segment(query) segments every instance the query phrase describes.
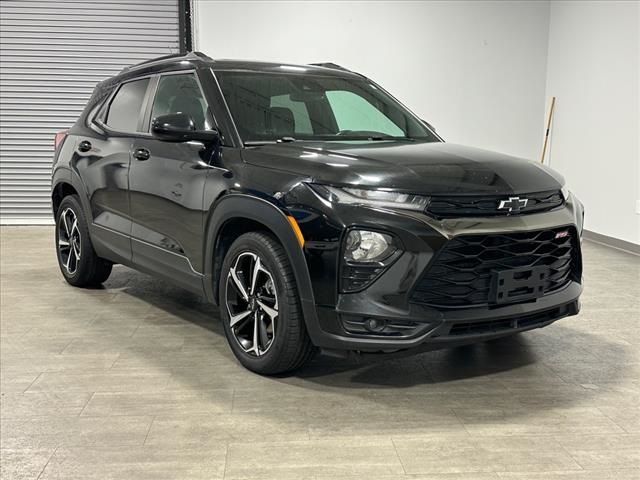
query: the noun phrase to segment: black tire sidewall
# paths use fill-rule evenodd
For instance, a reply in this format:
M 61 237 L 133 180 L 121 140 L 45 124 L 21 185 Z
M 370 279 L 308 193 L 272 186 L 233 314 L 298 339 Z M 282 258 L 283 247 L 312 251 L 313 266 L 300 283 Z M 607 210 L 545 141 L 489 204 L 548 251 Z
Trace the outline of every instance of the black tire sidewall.
M 260 236 L 271 241 L 267 242 L 259 242 L 256 237 L 250 234 L 239 237 L 226 254 L 220 277 L 219 296 L 220 311 L 227 340 L 234 354 L 242 364 L 251 370 L 262 372 L 271 370 L 280 360 L 280 356 L 288 337 L 289 322 L 297 320 L 292 318 L 290 310 L 289 300 L 291 295 L 297 295 L 296 291 L 292 292 L 286 287 L 282 272 L 286 269 L 290 270 L 290 266 L 279 261 L 275 254 L 274 249 L 282 248 L 277 242 L 266 235 Z M 227 276 L 231 267 L 239 255 L 246 252 L 250 252 L 258 255 L 271 274 L 276 285 L 276 291 L 278 298 L 278 315 L 276 323 L 276 333 L 274 342 L 266 353 L 258 357 L 250 355 L 244 351 L 238 343 L 229 326 L 229 315 L 226 302 Z
M 91 255 L 95 255 L 90 240 L 88 228 L 81 204 L 75 196 L 67 196 L 62 201 L 57 211 L 55 232 L 56 252 L 59 267 L 63 275 L 68 282 L 73 285 L 80 285 L 85 283 L 91 267 Z M 62 213 L 69 208 L 73 211 L 78 221 L 78 228 L 80 235 L 80 260 L 74 274 L 70 275 L 66 270 L 62 261 L 59 245 L 59 232 Z

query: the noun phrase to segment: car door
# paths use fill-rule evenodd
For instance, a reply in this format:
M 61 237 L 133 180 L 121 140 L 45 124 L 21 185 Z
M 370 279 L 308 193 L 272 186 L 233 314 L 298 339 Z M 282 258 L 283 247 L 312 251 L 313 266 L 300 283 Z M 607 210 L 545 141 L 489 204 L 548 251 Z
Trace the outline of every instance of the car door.
M 162 141 L 149 134 L 134 139 L 132 146 L 132 161 L 129 176 L 129 192 L 131 208 L 133 261 L 139 267 L 165 276 L 189 289 L 198 291 L 202 288 L 201 269 L 203 242 L 203 194 L 209 170 L 208 166 L 211 150 L 199 142 L 174 142 Z M 174 113 L 185 113 L 191 115 L 197 130 L 213 129 L 213 120 L 195 72 L 180 71 L 162 74 L 158 77 L 154 96 L 148 108 L 146 123 L 147 132 L 152 119 L 159 116 Z
M 95 249 L 101 256 L 126 263 L 132 259 L 130 236 L 132 227 L 128 189 L 128 177 L 130 165 L 130 151 L 133 137 L 139 130 L 144 114 L 145 99 L 150 81 L 148 77 L 128 81 L 118 86 L 82 134 L 77 136 L 72 166 L 80 177 L 87 191 L 91 210 L 91 234 Z

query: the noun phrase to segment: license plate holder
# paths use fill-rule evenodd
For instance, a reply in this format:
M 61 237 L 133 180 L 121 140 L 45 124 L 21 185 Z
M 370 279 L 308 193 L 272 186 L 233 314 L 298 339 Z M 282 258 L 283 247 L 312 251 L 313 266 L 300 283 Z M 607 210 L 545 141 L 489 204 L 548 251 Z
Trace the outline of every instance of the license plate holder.
M 549 268 L 545 266 L 537 266 L 503 270 L 493 270 L 491 277 L 491 283 L 489 297 L 491 304 L 501 304 L 521 302 L 534 300 L 540 297 L 544 294 L 544 287 L 549 275 Z

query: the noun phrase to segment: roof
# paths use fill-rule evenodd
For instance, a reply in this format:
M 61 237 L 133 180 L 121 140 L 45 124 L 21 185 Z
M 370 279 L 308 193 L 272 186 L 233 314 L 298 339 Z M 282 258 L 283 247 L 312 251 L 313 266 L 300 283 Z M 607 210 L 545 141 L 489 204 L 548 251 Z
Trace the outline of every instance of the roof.
M 167 55 L 144 61 L 140 63 L 125 67 L 120 73 L 121 74 L 131 71 L 160 65 L 173 64 L 182 61 L 212 61 L 211 58 L 200 52 L 189 52 L 185 54 L 181 53 Z
M 137 76 L 143 73 L 151 73 L 163 71 L 182 69 L 190 69 L 196 67 L 210 67 L 218 71 L 244 71 L 267 72 L 302 72 L 341 76 L 361 76 L 356 73 L 333 63 L 319 63 L 304 65 L 285 63 L 225 59 L 215 60 L 200 52 L 189 52 L 185 54 L 174 54 L 156 58 L 124 68 L 117 77 Z
M 295 64 L 280 62 L 269 62 L 242 60 L 222 59 L 213 61 L 212 68 L 217 71 L 247 71 L 279 73 L 286 72 L 293 73 L 300 72 L 321 74 L 328 75 L 334 75 L 343 77 L 348 76 L 356 76 L 361 77 L 361 75 L 332 63 Z

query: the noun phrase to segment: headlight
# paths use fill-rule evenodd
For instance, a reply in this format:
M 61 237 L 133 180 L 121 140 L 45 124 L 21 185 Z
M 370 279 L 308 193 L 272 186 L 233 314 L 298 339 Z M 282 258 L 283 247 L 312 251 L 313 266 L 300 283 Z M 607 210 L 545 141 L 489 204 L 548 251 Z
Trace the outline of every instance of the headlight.
M 384 207 L 397 208 L 420 211 L 424 210 L 427 206 L 430 199 L 429 197 L 392 191 L 369 189 L 349 188 L 351 187 L 341 188 L 315 184 L 310 186 L 320 195 L 327 200 L 336 203 L 353 204 L 380 207 Z
M 351 229 L 344 238 L 343 253 L 340 270 L 340 292 L 345 293 L 351 293 L 361 291 L 367 288 L 391 266 L 402 254 L 402 247 L 398 240 L 390 234 L 361 229 Z
M 574 194 L 572 200 L 574 204 L 576 213 L 576 224 L 580 238 L 582 239 L 583 230 L 584 224 L 584 206 Z M 568 201 L 571 195 L 571 192 L 565 184 L 561 189 L 561 193 L 566 203 Z
M 384 260 L 394 253 L 397 249 L 393 244 L 393 238 L 389 235 L 377 232 L 364 230 L 351 230 L 348 234 L 345 243 L 344 257 L 347 262 L 360 262 L 367 263 L 380 262 Z

